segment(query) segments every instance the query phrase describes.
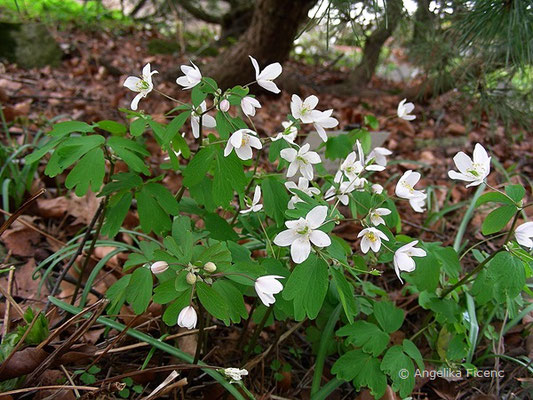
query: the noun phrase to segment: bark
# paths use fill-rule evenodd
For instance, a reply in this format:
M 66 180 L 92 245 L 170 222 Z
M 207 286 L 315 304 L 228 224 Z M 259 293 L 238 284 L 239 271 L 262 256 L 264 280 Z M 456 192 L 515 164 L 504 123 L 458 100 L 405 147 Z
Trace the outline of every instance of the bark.
M 255 79 L 254 71 L 248 56 L 250 55 L 257 59 L 261 67 L 274 62 L 282 63 L 287 60 L 295 38 L 302 22 L 306 19 L 309 10 L 318 0 L 257 0 L 251 23 L 249 27 L 236 44 L 220 54 L 211 64 L 211 68 L 207 71 L 219 84 L 220 88 L 227 88 L 237 84 L 249 82 Z
M 382 48 L 387 39 L 391 36 L 402 17 L 403 4 L 402 0 L 386 0 L 386 15 L 377 27 L 366 40 L 363 52 L 363 57 L 360 64 L 355 68 L 350 77 L 350 82 L 352 85 L 359 86 L 365 85 L 370 81 L 374 74 L 376 68 L 378 64 Z

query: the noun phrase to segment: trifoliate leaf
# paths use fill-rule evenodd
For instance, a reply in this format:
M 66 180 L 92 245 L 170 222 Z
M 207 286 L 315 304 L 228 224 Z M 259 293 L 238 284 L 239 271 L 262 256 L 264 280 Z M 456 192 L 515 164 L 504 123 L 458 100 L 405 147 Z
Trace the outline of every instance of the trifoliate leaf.
M 75 188 L 76 195 L 80 197 L 86 194 L 90 187 L 93 192 L 98 192 L 102 185 L 105 174 L 105 161 L 103 152 L 101 148 L 94 148 L 85 154 L 71 171 L 67 177 L 64 185 L 69 189 Z
M 362 348 L 362 350 L 375 356 L 379 356 L 387 346 L 389 342 L 389 335 L 381 330 L 381 329 L 374 324 L 364 321 L 359 320 L 353 324 L 344 326 L 336 332 L 338 336 L 347 336 L 347 342 L 353 344 L 358 347 Z

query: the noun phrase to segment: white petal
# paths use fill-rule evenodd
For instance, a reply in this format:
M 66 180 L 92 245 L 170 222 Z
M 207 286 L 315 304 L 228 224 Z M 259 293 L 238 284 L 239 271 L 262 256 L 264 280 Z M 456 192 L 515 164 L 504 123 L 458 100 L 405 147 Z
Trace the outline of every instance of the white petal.
M 282 72 L 282 67 L 280 63 L 272 63 L 265 67 L 258 77 L 258 80 L 272 80 L 277 78 Z
M 295 263 L 299 264 L 305 261 L 308 257 L 310 253 L 311 247 L 310 243 L 308 239 L 300 236 L 292 243 L 291 248 L 291 258 Z
M 233 148 L 233 146 L 229 140 L 228 141 L 225 148 L 224 152 L 224 156 L 226 157 L 232 152 Z
M 287 161 L 292 163 L 296 158 L 297 154 L 297 152 L 295 149 L 291 148 L 285 148 L 287 149 L 282 149 L 280 153 L 281 157 Z
M 367 236 L 363 236 L 363 237 L 360 244 L 361 248 L 361 251 L 365 254 L 367 253 L 370 248 L 370 240 L 365 237 Z
M 256 59 L 249 55 L 249 57 L 255 70 L 256 78 L 256 80 L 260 73 L 260 69 L 257 61 L 256 60 Z
M 291 162 L 287 170 L 287 177 L 291 177 L 295 175 L 297 172 L 300 166 L 300 164 L 296 162 Z
M 307 222 L 308 222 L 311 229 L 315 229 L 319 227 L 323 224 L 326 219 L 328 211 L 328 207 L 326 206 L 317 206 L 313 208 L 313 209 L 309 211 L 305 218 Z
M 299 236 L 293 229 L 287 229 L 277 234 L 277 236 L 275 237 L 273 242 L 278 246 L 282 247 L 291 245 Z
M 271 92 L 276 94 L 281 92 L 281 91 L 274 82 L 273 82 L 269 80 L 259 80 L 257 81 L 258 85 Z
M 454 157 L 453 159 L 455 164 L 457 168 L 461 173 L 466 174 L 468 169 L 472 168 L 472 161 L 470 157 L 468 156 L 463 152 L 458 152 Z
M 216 127 L 216 122 L 215 118 L 210 115 L 206 114 L 205 113 L 202 117 L 202 124 L 203 126 L 208 128 L 212 128 Z
M 139 77 L 134 76 L 130 76 L 124 81 L 123 86 L 124 86 L 133 91 L 137 92 L 139 91 L 137 87 L 138 83 L 142 81 Z
M 260 140 L 260 139 L 253 135 L 247 135 L 249 136 L 249 140 L 248 144 L 249 146 L 257 149 L 261 149 L 262 148 L 262 144 Z
M 311 232 L 310 236 L 310 240 L 315 246 L 322 247 L 326 247 L 330 245 L 331 245 L 331 240 L 329 236 L 324 232 L 319 230 L 315 230 Z
M 253 153 L 251 147 L 249 146 L 242 146 L 238 148 L 235 148 L 235 151 L 238 157 L 242 160 L 248 160 L 252 158 L 253 157 Z
M 145 97 L 143 93 L 138 93 L 134 98 L 131 103 L 131 108 L 133 111 L 137 110 L 139 101 L 144 97 Z

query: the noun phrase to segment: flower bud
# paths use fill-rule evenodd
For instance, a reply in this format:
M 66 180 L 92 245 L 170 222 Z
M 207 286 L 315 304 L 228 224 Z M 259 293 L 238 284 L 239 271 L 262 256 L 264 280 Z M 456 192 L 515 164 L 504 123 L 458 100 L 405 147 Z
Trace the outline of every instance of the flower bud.
M 217 268 L 215 263 L 211 262 L 207 262 L 203 267 L 206 272 L 211 273 L 215 272 Z
M 151 272 L 157 275 L 158 274 L 160 274 L 164 272 L 168 269 L 168 264 L 164 261 L 158 261 L 156 262 L 150 266 Z
M 187 272 L 186 279 L 187 283 L 191 285 L 195 284 L 197 279 L 196 275 L 193 273 L 189 272 L 188 274 Z
M 230 108 L 230 102 L 226 99 L 222 99 L 224 100 L 220 101 L 219 106 L 220 111 L 225 112 L 227 112 Z

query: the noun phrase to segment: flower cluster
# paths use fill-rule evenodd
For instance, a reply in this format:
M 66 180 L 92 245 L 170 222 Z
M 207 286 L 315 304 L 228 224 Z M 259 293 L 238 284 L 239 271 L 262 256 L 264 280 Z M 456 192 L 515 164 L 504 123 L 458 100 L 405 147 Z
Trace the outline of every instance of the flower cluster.
M 320 256 L 321 251 L 332 244 L 328 226 L 339 221 L 337 208 L 341 205 L 348 206 L 358 192 L 365 192 L 386 199 L 385 190 L 380 184 L 369 182 L 373 174 L 387 169 L 387 158 L 393 153 L 385 147 L 377 147 L 365 153 L 362 142 L 356 139 L 353 149 L 340 164 L 331 181 L 327 176 L 319 176 L 323 183 L 322 188 L 316 177 L 316 166 L 322 163 L 321 154 L 312 150 L 309 143 L 297 144 L 298 131 L 304 124 L 312 125 L 323 142 L 328 140 L 326 129 L 337 127 L 339 121 L 332 116 L 333 109 L 322 111 L 317 109 L 319 99 L 312 94 L 304 99 L 293 93 L 291 99 L 289 120 L 282 123 L 282 131 L 269 138 L 273 142 L 283 140 L 279 156 L 287 166 L 286 177 L 296 179 L 285 182 L 285 187 L 291 196 L 287 206 L 288 210 L 300 211 L 299 205 L 306 202 L 301 197 L 313 198 L 319 204 L 305 210 L 299 218 L 285 221 L 286 229 L 276 234 L 272 242 L 277 246 L 290 248 L 290 257 L 296 265 L 305 262 L 314 250 Z M 363 254 L 380 252 L 383 247 L 393 254 L 393 264 L 395 272 L 402 283 L 401 272 L 413 272 L 416 267 L 415 257 L 426 257 L 426 250 L 418 246 L 419 240 L 394 244 L 394 238 L 387 228 L 387 218 L 392 212 L 382 201 L 377 206 L 367 207 L 366 214 L 358 220 L 362 227 L 357 236 L 360 240 L 360 249 Z M 243 115 L 253 117 L 261 106 L 260 101 L 247 93 L 240 97 L 238 102 L 230 101 L 231 92 L 222 93 L 218 89 L 211 109 L 204 100 L 196 107 L 190 109 L 191 127 L 194 138 L 200 138 L 202 128 L 216 128 L 217 120 L 207 112 L 215 108 L 226 115 L 233 105 L 239 105 Z M 447 173 L 451 179 L 468 182 L 466 187 L 477 186 L 485 182 L 490 172 L 491 157 L 479 142 L 474 149 L 472 158 L 462 152 L 457 153 L 453 159 L 458 171 L 451 170 Z M 239 159 L 246 161 L 254 158 L 254 150 L 262 150 L 267 138 L 263 139 L 252 129 L 239 127 L 231 132 L 226 140 L 223 155 L 227 157 L 234 152 Z M 407 200 L 414 211 L 420 213 L 424 212 L 428 196 L 423 188 L 417 188 L 422 177 L 418 171 L 406 170 L 396 183 L 394 193 L 398 199 Z M 253 279 L 255 292 L 263 304 L 268 307 L 275 303 L 275 295 L 284 290 L 280 275 L 267 275 Z M 131 103 L 131 109 L 136 110 L 140 100 L 153 90 L 152 74 L 158 73 L 147 64 L 143 69 L 141 77 L 128 77 L 123 85 L 138 93 Z M 280 63 L 270 64 L 261 70 L 258 61 L 249 56 L 255 72 L 255 82 L 265 90 L 278 94 L 280 90 L 274 81 L 283 72 Z M 266 235 L 260 216 L 264 209 L 261 200 L 261 185 L 256 185 L 251 199 L 246 192 L 243 197 L 245 208 L 238 213 L 245 218 L 257 218 Z M 204 81 L 201 71 L 192 61 L 190 66 L 186 65 L 180 66 L 183 73 L 175 82 L 185 90 L 193 88 Z M 515 229 L 515 238 L 519 244 L 533 249 L 533 222 L 526 222 Z M 178 325 L 191 330 L 196 326 L 198 317 L 192 303 L 181 310 L 178 317 Z M 397 117 L 408 121 L 415 120 L 414 105 L 403 100 L 398 104 Z M 154 274 L 161 274 L 168 270 L 168 264 L 162 260 L 152 264 L 150 268 Z M 226 374 L 235 381 L 240 380 L 244 370 L 225 369 Z M 188 272 L 187 282 L 193 286 L 200 276 L 197 268 Z M 214 263 L 208 263 L 203 267 L 206 274 L 213 274 L 217 269 Z M 211 283 L 215 275 L 203 280 Z

